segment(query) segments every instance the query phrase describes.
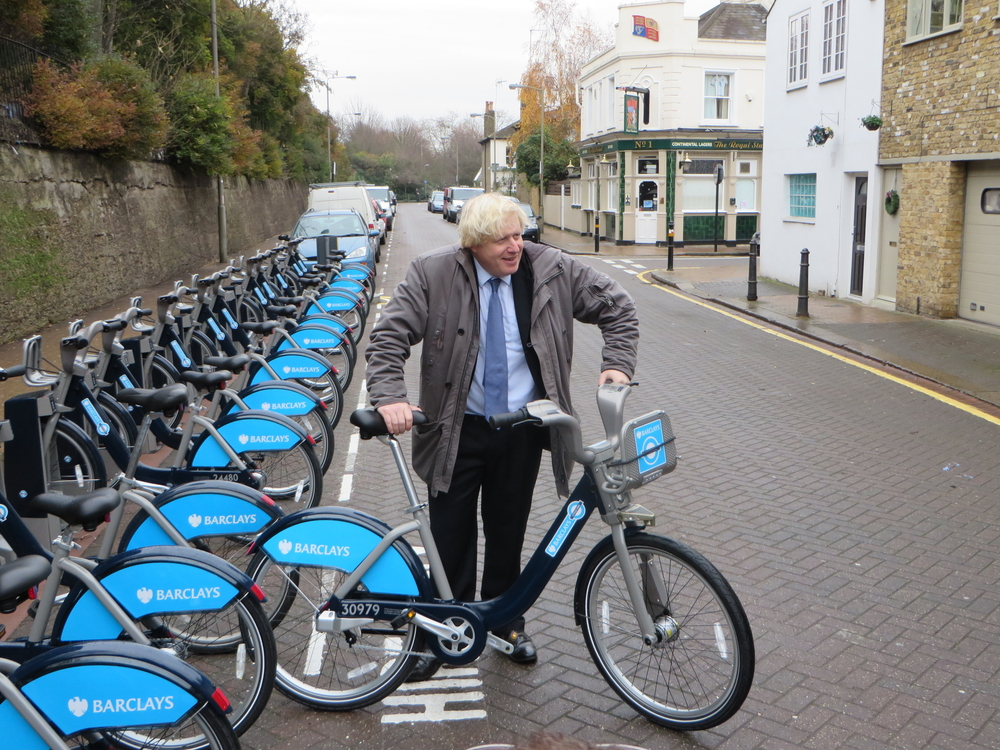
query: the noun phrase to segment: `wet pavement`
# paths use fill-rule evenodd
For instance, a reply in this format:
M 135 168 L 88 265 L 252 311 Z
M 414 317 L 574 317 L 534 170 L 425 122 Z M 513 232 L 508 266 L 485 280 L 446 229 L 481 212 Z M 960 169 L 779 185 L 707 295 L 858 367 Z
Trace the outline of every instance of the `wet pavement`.
M 798 288 L 758 276 L 757 301 L 748 301 L 748 247 L 715 254 L 702 248 L 687 248 L 675 254 L 674 270 L 667 271 L 667 249 L 650 246 L 619 246 L 602 241 L 599 255 L 610 257 L 642 256 L 657 281 L 711 302 L 747 314 L 873 360 L 928 379 L 994 405 L 1000 405 L 1000 328 L 956 318 L 945 320 L 878 308 L 849 299 L 808 295 L 808 317 L 797 317 L 799 303 Z M 543 241 L 573 254 L 595 255 L 593 237 L 581 237 L 554 227 L 545 227 Z

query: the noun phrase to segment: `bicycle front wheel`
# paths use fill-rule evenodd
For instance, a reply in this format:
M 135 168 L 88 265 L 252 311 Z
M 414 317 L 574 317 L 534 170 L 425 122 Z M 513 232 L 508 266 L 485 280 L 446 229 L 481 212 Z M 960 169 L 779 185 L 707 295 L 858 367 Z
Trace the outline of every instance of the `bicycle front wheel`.
M 52 442 L 48 447 L 46 458 L 47 482 L 47 491 L 73 495 L 83 494 L 107 485 L 107 472 L 104 462 L 96 445 L 78 425 L 68 420 L 61 419 L 56 426 Z
M 323 473 L 312 446 L 304 441 L 288 450 L 240 455 L 251 470 L 263 473 L 264 479 L 260 490 L 274 500 L 280 502 L 293 502 L 297 504 L 295 509 L 316 507 L 320 503 L 323 491 Z
M 416 626 L 410 624 L 396 631 L 385 621 L 339 633 L 318 633 L 314 626 L 314 615 L 347 576 L 343 571 L 278 564 L 258 551 L 247 572 L 268 593 L 272 623 L 278 650 L 276 684 L 279 690 L 293 700 L 319 709 L 340 711 L 359 708 L 373 704 L 393 692 L 410 672 L 422 643 Z
M 264 709 L 274 686 L 276 663 L 276 646 L 267 617 L 258 600 L 250 593 L 218 611 L 164 615 L 158 618 L 174 638 L 162 645 L 174 646 L 180 650 L 186 662 L 205 674 L 227 697 L 234 708 L 227 718 L 237 734 L 242 734 L 254 723 Z
M 659 642 L 649 646 L 644 643 L 611 538 L 604 539 L 586 561 L 577 583 L 577 613 L 591 657 L 609 684 L 627 704 L 657 724 L 681 731 L 700 730 L 717 726 L 735 714 L 748 694 L 754 673 L 755 657 L 751 627 L 737 596 L 720 572 L 702 555 L 676 540 L 639 532 L 626 538 L 629 560 L 642 589 L 646 608 L 655 623 Z
M 67 740 L 69 747 L 90 750 L 111 750 L 115 748 L 128 748 L 132 750 L 239 750 L 240 745 L 236 734 L 221 710 L 207 704 L 197 712 L 183 721 L 172 725 L 134 726 L 122 731 L 106 730 L 99 732 L 100 740 L 95 741 L 94 732 L 89 732 Z

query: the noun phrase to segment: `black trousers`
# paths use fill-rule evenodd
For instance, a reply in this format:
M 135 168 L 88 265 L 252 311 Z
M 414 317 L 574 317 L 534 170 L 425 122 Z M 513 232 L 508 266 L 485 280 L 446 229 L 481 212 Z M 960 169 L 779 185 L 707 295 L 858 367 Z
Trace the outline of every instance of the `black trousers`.
M 429 497 L 429 511 L 431 527 L 450 584 L 457 599 L 461 601 L 475 601 L 478 543 L 477 501 L 481 491 L 482 521 L 485 543 L 481 599 L 493 599 L 508 590 L 520 574 L 522 547 L 546 431 L 532 426 L 523 426 L 500 430 L 491 429 L 484 417 L 466 414 L 464 419 L 455 469 L 449 490 Z M 525 621 L 522 617 L 494 631 L 500 634 L 523 630 Z

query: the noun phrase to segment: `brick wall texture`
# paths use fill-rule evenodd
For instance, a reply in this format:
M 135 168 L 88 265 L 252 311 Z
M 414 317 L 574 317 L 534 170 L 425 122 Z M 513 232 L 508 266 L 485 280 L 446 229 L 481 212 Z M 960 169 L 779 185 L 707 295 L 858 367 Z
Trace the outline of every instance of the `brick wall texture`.
M 1000 11 L 997 0 L 967 0 L 961 30 L 905 45 L 907 0 L 887 0 L 882 102 L 884 122 L 880 140 L 880 158 L 904 160 L 900 210 L 899 271 L 897 282 L 897 308 L 910 312 L 918 312 L 941 317 L 955 317 L 958 309 L 964 203 L 965 165 L 969 157 L 984 154 L 1000 155 L 1000 22 L 994 19 Z

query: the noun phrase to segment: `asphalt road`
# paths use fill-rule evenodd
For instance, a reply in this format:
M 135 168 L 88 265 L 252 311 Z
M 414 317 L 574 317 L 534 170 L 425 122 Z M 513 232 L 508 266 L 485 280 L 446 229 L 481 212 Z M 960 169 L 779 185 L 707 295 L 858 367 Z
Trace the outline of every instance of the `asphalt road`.
M 757 673 L 749 698 L 735 718 L 713 730 L 682 735 L 654 726 L 621 703 L 599 675 L 572 620 L 572 591 L 581 560 L 605 531 L 593 519 L 529 616 L 528 629 L 539 648 L 539 664 L 523 668 L 489 652 L 463 671 L 443 671 L 435 682 L 406 687 L 378 705 L 348 713 L 325 713 L 300 706 L 276 693 L 262 719 L 242 739 L 249 750 L 362 748 L 366 750 L 461 749 L 495 743 L 515 743 L 537 729 L 557 731 L 592 742 L 648 748 L 994 748 L 1000 746 L 1000 616 L 1000 548 L 998 427 L 856 363 L 650 282 L 644 271 L 662 266 L 662 259 L 630 255 L 628 259 L 588 259 L 628 287 L 638 305 L 642 329 L 638 386 L 629 402 L 629 416 L 663 407 L 671 416 L 681 458 L 677 471 L 638 492 L 637 500 L 658 514 L 656 532 L 683 540 L 703 553 L 729 578 L 748 611 L 755 633 Z M 338 455 L 327 477 L 326 504 L 345 503 L 395 524 L 402 521 L 403 500 L 386 447 L 351 439 L 346 418 L 338 433 Z M 419 204 L 403 205 L 379 270 L 379 291 L 390 296 L 412 256 L 456 240 L 455 228 Z M 598 371 L 600 339 L 596 331 L 581 325 L 575 359 L 574 402 L 583 419 L 585 439 L 600 438 L 593 393 Z M 543 460 L 527 547 L 537 544 L 559 505 Z M 360 374 L 346 396 L 348 406 L 365 403 Z

